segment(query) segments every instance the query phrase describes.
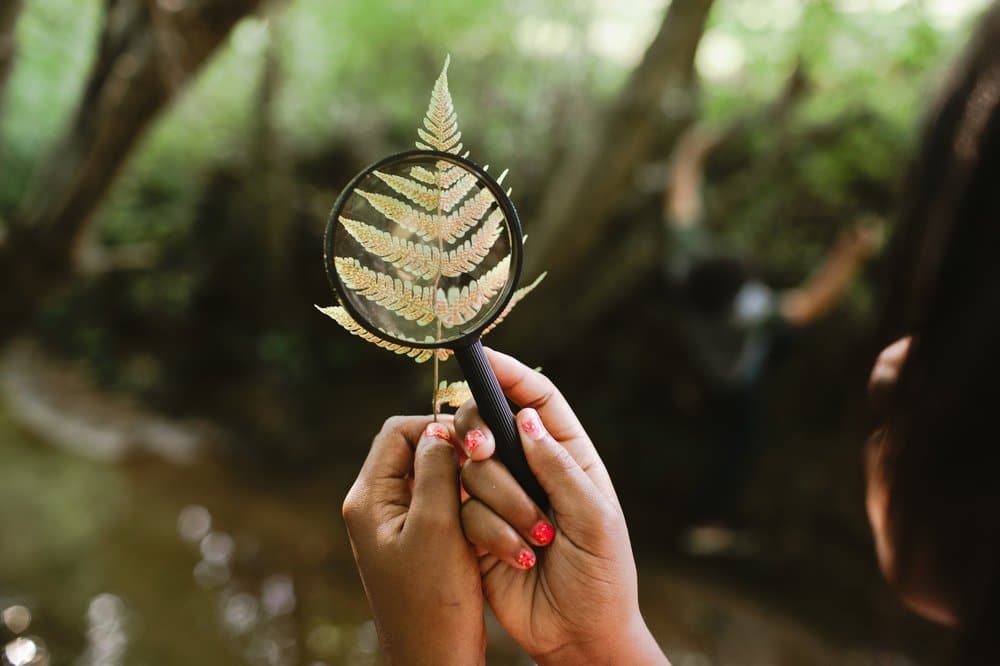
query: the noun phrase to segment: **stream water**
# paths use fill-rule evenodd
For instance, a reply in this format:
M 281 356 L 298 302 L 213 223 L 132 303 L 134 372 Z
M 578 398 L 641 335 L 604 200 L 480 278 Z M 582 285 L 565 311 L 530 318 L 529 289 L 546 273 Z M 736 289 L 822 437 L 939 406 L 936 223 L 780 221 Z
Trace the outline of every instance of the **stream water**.
M 221 664 L 293 665 L 375 664 L 377 641 L 339 516 L 339 502 L 347 486 L 350 470 L 324 472 L 305 480 L 280 480 L 206 460 L 182 467 L 151 459 L 115 464 L 90 461 L 52 448 L 15 428 L 0 410 L 0 664 L 160 665 Z M 714 664 L 916 664 L 897 654 L 833 645 L 798 621 L 719 586 L 658 567 L 641 573 L 643 603 L 649 623 L 676 666 L 710 666 Z M 491 664 L 531 664 L 491 621 Z

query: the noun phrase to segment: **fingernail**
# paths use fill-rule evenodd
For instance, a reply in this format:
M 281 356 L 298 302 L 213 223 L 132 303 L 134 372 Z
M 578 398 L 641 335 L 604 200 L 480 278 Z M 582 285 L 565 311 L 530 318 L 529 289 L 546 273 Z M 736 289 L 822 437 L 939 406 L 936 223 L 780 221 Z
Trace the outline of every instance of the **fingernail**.
M 534 410 L 524 410 L 525 414 L 520 421 L 520 428 L 524 433 L 533 439 L 541 439 L 545 434 L 545 429 L 537 414 Z
M 554 537 L 555 531 L 552 525 L 546 521 L 539 521 L 532 530 L 531 537 L 541 545 L 548 545 Z
M 484 433 L 478 429 L 473 429 L 466 434 L 464 442 L 467 453 L 470 454 L 478 448 L 482 444 L 485 439 Z
M 530 569 L 536 564 L 536 556 L 528 549 L 522 549 L 517 556 L 517 563 L 525 569 Z
M 432 438 L 437 438 L 446 441 L 450 441 L 450 435 L 448 430 L 442 423 L 433 422 L 428 424 L 424 432 L 425 437 Z

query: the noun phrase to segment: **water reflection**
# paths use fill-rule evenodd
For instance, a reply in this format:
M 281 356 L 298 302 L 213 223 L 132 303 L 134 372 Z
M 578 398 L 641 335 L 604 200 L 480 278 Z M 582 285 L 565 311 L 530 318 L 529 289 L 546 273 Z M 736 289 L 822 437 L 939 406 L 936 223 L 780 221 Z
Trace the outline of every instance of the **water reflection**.
M 12 666 L 49 666 L 50 662 L 47 649 L 39 637 L 19 637 L 9 642 L 4 648 L 4 661 Z
M 31 615 L 30 611 L 26 606 L 20 605 L 13 605 L 3 610 L 1 617 L 4 624 L 12 633 L 17 634 L 23 633 L 30 626 L 31 620 Z
M 125 605 L 121 599 L 114 595 L 105 593 L 94 597 L 89 604 L 87 612 L 87 648 L 81 660 L 82 664 L 89 666 L 116 666 L 122 663 L 127 644 L 125 629 Z
M 274 575 L 264 580 L 261 586 L 262 605 L 267 616 L 272 618 L 293 613 L 296 606 L 296 598 L 294 586 L 291 577 L 284 575 Z
M 180 513 L 178 517 L 177 524 L 178 533 L 185 542 L 194 544 L 200 542 L 210 531 L 212 522 L 210 513 L 205 507 L 197 505 L 192 505 L 184 508 Z
M 200 551 L 204 559 L 209 563 L 222 566 L 228 566 L 233 556 L 235 548 L 235 542 L 228 534 L 220 532 L 213 532 L 206 535 L 200 542 Z
M 5 644 L 0 655 L 3 665 L 16 666 L 48 666 L 50 662 L 48 650 L 42 639 L 36 636 L 18 636 Z M 19 604 L 14 604 L 3 609 L 0 613 L 0 620 L 3 626 L 15 635 L 21 634 L 29 629 L 32 619 L 31 612 L 27 606 Z
M 236 593 L 224 599 L 221 606 L 222 623 L 225 628 L 231 632 L 238 635 L 249 633 L 255 626 L 258 620 L 258 604 L 255 597 L 246 593 Z
M 265 576 L 258 586 L 252 585 L 253 576 L 239 569 L 241 564 L 255 564 L 260 545 L 255 538 L 242 538 L 238 541 L 217 526 L 213 532 L 213 517 L 206 507 L 191 504 L 178 514 L 177 531 L 182 540 L 196 546 L 201 558 L 193 568 L 193 578 L 203 588 L 217 591 L 218 599 L 218 622 L 222 633 L 230 637 L 232 648 L 245 662 L 265 666 L 285 666 L 300 663 L 300 647 L 297 637 L 302 633 L 294 614 L 297 607 L 297 597 L 293 577 L 282 572 Z

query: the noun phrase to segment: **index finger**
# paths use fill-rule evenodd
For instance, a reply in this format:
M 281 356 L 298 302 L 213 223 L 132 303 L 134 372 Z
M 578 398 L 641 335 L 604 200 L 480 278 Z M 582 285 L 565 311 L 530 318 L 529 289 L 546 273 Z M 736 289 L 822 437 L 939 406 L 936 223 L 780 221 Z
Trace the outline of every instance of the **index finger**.
M 584 429 L 570 406 L 558 389 L 546 376 L 528 367 L 513 357 L 487 347 L 483 347 L 503 392 L 520 408 L 530 407 L 536 409 L 551 434 L 559 441 L 586 436 Z
M 544 375 L 529 368 L 515 358 L 488 348 L 484 348 L 489 361 L 505 394 L 520 408 L 534 407 L 552 438 L 565 448 L 594 484 L 608 497 L 616 497 L 609 475 L 597 451 L 571 407 L 556 386 Z

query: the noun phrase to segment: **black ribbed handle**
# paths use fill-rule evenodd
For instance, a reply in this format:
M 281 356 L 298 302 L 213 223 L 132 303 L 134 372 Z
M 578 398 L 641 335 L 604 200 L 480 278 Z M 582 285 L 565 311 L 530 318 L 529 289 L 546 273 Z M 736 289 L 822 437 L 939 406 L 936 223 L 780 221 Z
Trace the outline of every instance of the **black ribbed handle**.
M 480 339 L 470 345 L 455 349 L 455 356 L 463 372 L 482 418 L 493 434 L 496 442 L 496 454 L 521 486 L 542 510 L 547 512 L 549 507 L 548 498 L 528 466 L 518 432 L 513 412 L 484 353 Z

